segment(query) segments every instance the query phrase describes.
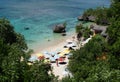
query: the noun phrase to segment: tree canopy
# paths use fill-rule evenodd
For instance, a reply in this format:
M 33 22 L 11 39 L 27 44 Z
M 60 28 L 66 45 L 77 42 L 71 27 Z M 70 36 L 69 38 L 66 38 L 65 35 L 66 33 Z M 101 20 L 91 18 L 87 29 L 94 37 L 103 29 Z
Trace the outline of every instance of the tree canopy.
M 47 73 L 51 70 L 51 67 L 43 63 L 42 61 L 36 62 L 32 65 L 28 65 L 28 60 L 30 56 L 29 52 L 31 51 L 27 50 L 27 46 L 24 38 L 23 35 L 20 34 L 15 32 L 14 29 L 14 28 L 7 19 L 0 19 L 0 82 L 48 82 L 52 81 L 53 77 L 52 73 L 50 74 Z
M 110 8 L 103 8 L 93 9 L 89 9 L 82 15 L 93 15 L 97 17 L 99 19 L 95 22 L 97 23 L 97 21 L 99 22 L 98 24 L 101 24 L 100 21 L 100 20 L 105 18 L 106 19 L 110 22 L 110 25 L 108 25 L 107 32 L 108 35 L 107 38 L 104 38 L 100 35 L 96 35 L 83 47 L 77 50 L 72 52 L 73 54 L 73 56 L 69 63 L 68 67 L 71 72 L 72 72 L 73 76 L 73 78 L 68 78 L 70 77 L 63 78 L 63 82 L 83 82 L 119 82 L 120 80 L 120 6 L 120 0 L 112 0 L 112 4 L 111 4 Z M 79 30 L 78 28 L 77 30 Z

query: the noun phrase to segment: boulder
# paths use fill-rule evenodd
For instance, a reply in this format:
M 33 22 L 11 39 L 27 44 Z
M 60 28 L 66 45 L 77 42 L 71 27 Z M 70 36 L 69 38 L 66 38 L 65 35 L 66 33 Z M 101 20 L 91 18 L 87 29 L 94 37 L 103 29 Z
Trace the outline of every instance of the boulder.
M 83 18 L 84 17 L 80 16 L 77 18 L 79 21 L 83 21 Z
M 66 32 L 65 29 L 66 28 L 64 24 L 59 24 L 55 26 L 53 30 L 54 33 L 62 33 Z
M 80 21 L 89 21 L 89 20 L 88 16 L 87 16 L 81 15 L 83 16 L 79 16 L 77 19 Z

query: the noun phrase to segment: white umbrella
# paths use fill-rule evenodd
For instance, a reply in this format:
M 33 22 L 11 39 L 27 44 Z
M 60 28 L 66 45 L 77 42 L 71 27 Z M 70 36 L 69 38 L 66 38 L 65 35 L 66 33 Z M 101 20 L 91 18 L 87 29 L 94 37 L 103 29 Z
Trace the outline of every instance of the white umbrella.
M 48 54 L 44 54 L 45 58 L 50 58 L 50 55 Z

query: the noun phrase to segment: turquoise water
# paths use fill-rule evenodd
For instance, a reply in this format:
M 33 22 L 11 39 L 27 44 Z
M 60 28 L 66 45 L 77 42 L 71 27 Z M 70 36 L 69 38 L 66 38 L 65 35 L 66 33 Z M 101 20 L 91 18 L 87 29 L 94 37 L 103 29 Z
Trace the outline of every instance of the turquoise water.
M 10 20 L 12 24 L 15 28 L 16 31 L 24 35 L 24 36 L 29 47 L 29 48 L 34 49 L 40 47 L 40 46 L 43 47 L 47 45 L 46 43 L 48 40 L 48 39 L 54 42 L 56 39 L 56 37 L 58 41 L 59 40 L 63 38 L 60 34 L 56 34 L 52 32 L 52 30 L 55 24 L 67 22 L 67 33 L 69 37 L 70 32 L 73 32 L 75 26 L 78 21 L 77 22 L 77 17 L 83 13 L 84 11 L 85 10 L 89 8 L 95 8 L 99 6 L 102 6 L 109 7 L 110 3 L 110 0 L 0 0 L 0 17 L 4 17 Z M 29 27 L 31 29 L 27 30 L 24 30 L 25 27 Z

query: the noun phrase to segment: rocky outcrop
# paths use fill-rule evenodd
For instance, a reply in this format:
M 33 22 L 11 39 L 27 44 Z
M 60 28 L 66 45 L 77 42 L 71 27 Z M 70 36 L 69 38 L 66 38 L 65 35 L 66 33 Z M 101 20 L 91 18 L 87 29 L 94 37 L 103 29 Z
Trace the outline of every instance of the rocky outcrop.
M 83 18 L 84 17 L 80 16 L 77 18 L 79 21 L 83 21 Z
M 79 16 L 77 19 L 80 21 L 88 21 L 95 22 L 96 18 L 97 17 L 90 15 L 92 16 Z
M 107 37 L 107 35 L 106 31 L 108 27 L 109 26 L 102 26 L 94 24 L 95 25 L 91 25 L 90 27 L 93 31 L 94 30 L 95 33 L 97 34 L 98 33 L 105 37 Z
M 63 24 L 59 24 L 55 26 L 53 30 L 54 33 L 62 33 L 67 32 L 65 30 L 66 26 Z

